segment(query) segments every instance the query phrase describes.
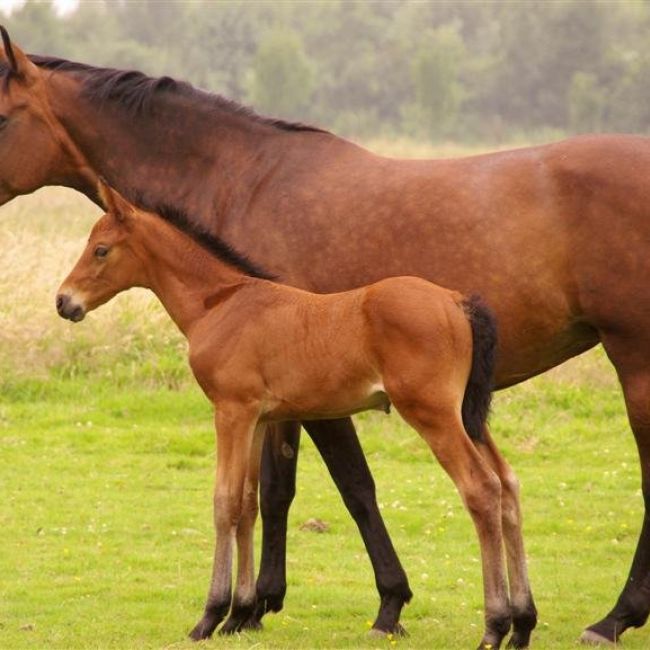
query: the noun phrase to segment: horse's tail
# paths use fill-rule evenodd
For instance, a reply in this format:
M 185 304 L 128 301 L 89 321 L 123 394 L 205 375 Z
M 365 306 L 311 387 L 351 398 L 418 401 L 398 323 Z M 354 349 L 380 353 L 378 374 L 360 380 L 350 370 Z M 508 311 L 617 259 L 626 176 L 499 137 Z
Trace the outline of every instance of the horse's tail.
M 493 378 L 495 363 L 497 339 L 497 329 L 496 320 L 492 312 L 476 294 L 463 301 L 462 305 L 470 324 L 472 332 L 472 361 L 470 373 L 462 404 L 462 418 L 465 429 L 472 440 L 477 441 L 483 440 L 483 428 L 488 417 L 492 396 Z

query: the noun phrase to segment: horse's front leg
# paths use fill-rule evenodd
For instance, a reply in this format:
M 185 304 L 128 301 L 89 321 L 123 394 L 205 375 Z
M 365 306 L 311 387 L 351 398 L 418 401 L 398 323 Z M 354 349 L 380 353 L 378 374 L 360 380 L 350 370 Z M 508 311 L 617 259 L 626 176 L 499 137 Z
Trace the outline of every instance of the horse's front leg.
M 261 618 L 268 612 L 278 612 L 282 609 L 286 588 L 286 542 L 288 513 L 296 491 L 296 471 L 300 438 L 300 425 L 296 422 L 281 422 L 267 425 L 261 460 L 260 487 L 260 501 L 262 521 L 262 545 L 260 567 L 257 582 L 257 606 L 254 614 L 243 627 L 254 629 L 261 628 Z
M 325 462 L 347 508 L 357 524 L 371 561 L 380 598 L 379 611 L 371 632 L 383 634 L 391 633 L 403 635 L 405 631 L 399 621 L 402 608 L 413 597 L 407 577 L 402 567 L 380 513 L 376 498 L 375 484 L 351 419 L 347 419 L 304 422 L 305 427 Z
M 266 429 L 263 425 L 256 427 L 251 452 L 248 473 L 246 477 L 242 502 L 242 508 L 236 535 L 238 554 L 238 563 L 236 584 L 230 616 L 220 630 L 220 634 L 230 634 L 238 632 L 245 628 L 251 628 L 250 621 L 256 607 L 256 588 L 254 566 L 254 529 L 258 512 L 258 490 L 260 459 Z
M 189 634 L 192 639 L 199 640 L 209 638 L 230 609 L 232 585 L 232 563 L 233 547 L 237 530 L 241 519 L 244 490 L 246 479 L 249 474 L 249 465 L 254 439 L 254 433 L 257 422 L 257 413 L 236 404 L 220 405 L 216 411 L 215 421 L 217 433 L 217 471 L 214 499 L 214 521 L 216 533 L 216 541 L 211 582 L 203 617 Z

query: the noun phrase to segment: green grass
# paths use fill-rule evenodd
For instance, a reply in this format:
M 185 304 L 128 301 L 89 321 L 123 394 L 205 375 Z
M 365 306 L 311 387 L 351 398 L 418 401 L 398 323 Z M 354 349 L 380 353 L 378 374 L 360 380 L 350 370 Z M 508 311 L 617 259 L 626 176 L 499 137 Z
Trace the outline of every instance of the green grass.
M 98 375 L 4 382 L 0 410 L 0 475 L 2 546 L 0 557 L 0 648 L 132 648 L 191 647 L 184 637 L 201 612 L 209 577 L 212 548 L 211 503 L 214 446 L 209 404 L 183 373 L 176 389 L 120 384 Z M 636 457 L 616 384 L 600 353 L 593 353 L 562 370 L 498 395 L 493 421 L 494 436 L 522 479 L 526 537 L 532 582 L 541 615 L 534 641 L 537 648 L 572 647 L 583 625 L 593 621 L 612 605 L 626 577 L 643 511 Z M 405 648 L 471 647 L 479 641 L 482 622 L 481 580 L 476 535 L 453 487 L 419 439 L 397 417 L 366 414 L 356 420 L 374 474 L 385 518 L 416 595 L 402 615 L 411 637 L 397 644 Z M 265 631 L 228 640 L 214 638 L 211 645 L 243 648 L 390 647 L 390 641 L 368 641 L 365 632 L 378 607 L 372 574 L 360 539 L 311 443 L 304 437 L 299 466 L 298 493 L 289 524 L 289 588 L 284 612 L 267 617 Z M 650 635 L 647 629 L 627 633 L 627 648 L 647 648 Z M 329 530 L 322 534 L 301 530 L 300 525 L 313 516 L 327 522 Z

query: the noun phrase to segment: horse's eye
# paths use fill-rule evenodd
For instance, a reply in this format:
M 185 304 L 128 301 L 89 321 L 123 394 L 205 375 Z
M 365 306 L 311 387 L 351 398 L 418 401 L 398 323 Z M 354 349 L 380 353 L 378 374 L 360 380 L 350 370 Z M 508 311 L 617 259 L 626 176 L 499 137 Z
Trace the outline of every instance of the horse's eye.
M 0 129 L 2 129 L 8 123 L 8 119 L 6 116 L 2 115 L 0 115 Z
M 94 252 L 95 257 L 99 258 L 103 258 L 107 256 L 109 249 L 107 246 L 100 245 L 98 246 L 97 246 Z

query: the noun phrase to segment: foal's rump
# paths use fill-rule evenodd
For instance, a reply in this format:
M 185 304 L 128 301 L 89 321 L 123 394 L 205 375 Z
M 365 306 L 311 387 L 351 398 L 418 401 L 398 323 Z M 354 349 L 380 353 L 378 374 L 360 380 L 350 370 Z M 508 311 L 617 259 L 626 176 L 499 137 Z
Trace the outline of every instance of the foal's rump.
M 475 440 L 480 440 L 490 406 L 496 347 L 496 322 L 491 312 L 478 296 L 467 297 L 419 278 L 405 276 L 383 280 L 368 287 L 364 305 L 370 339 L 367 345 L 375 351 L 386 390 L 390 398 L 398 397 L 401 402 L 427 402 L 435 412 L 437 407 L 446 408 L 451 404 L 462 420 L 468 435 Z

